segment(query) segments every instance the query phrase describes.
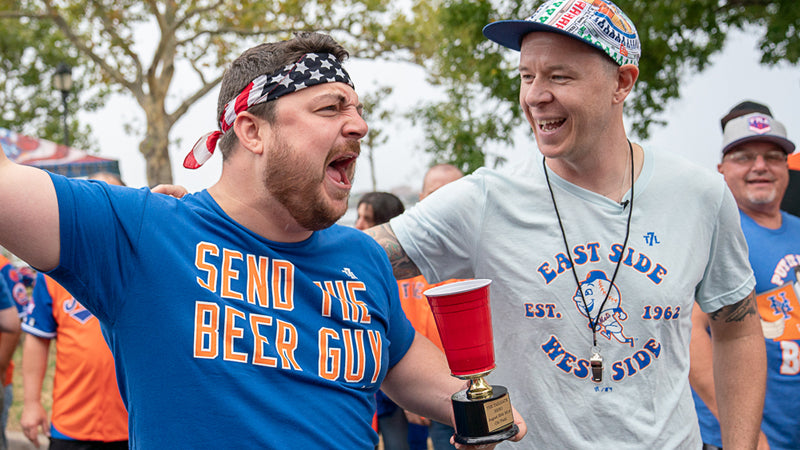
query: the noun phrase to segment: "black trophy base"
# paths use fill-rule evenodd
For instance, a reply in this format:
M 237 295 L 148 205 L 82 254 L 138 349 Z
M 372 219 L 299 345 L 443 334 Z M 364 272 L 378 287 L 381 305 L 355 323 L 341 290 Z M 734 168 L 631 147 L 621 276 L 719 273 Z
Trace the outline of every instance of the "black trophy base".
M 479 445 L 499 442 L 510 438 L 517 434 L 518 428 L 513 422 L 513 418 L 510 400 L 506 388 L 502 386 L 492 386 L 492 395 L 484 399 L 468 399 L 466 390 L 455 393 L 451 398 L 455 417 L 456 433 L 454 439 L 457 443 L 469 445 Z

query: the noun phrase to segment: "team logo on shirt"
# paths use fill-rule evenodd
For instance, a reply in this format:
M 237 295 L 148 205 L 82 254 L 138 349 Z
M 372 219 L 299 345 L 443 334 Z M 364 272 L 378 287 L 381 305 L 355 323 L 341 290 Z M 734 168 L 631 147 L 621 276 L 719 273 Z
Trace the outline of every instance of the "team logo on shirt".
M 627 320 L 628 314 L 622 309 L 620 291 L 616 285 L 611 283 L 604 272 L 599 270 L 595 270 L 590 272 L 580 285 L 580 290 L 576 289 L 573 299 L 577 308 L 582 315 L 588 319 L 596 320 L 596 328 L 599 334 L 609 340 L 613 338 L 622 343 L 634 346 L 634 339 L 624 336 L 624 328 L 621 322 Z
M 75 298 L 71 298 L 63 303 L 63 308 L 64 312 L 68 314 L 72 318 L 82 324 L 84 324 L 90 320 L 93 316 L 90 312 L 83 307 Z
M 587 270 L 586 276 L 570 292 L 571 303 L 585 319 L 583 329 L 587 329 L 587 337 L 591 337 L 590 317 L 596 326 L 597 345 L 604 355 L 604 382 L 620 382 L 652 367 L 662 354 L 662 344 L 656 337 L 633 336 L 624 329 L 628 320 L 641 321 L 676 322 L 679 318 L 681 305 L 646 304 L 638 299 L 629 296 L 638 294 L 629 290 L 627 300 L 623 303 L 624 283 L 621 287 L 611 281 L 606 271 L 593 268 L 594 264 L 606 262 L 619 266 L 620 270 L 633 271 L 656 286 L 661 285 L 668 274 L 667 268 L 648 254 L 630 246 L 626 247 L 618 243 L 611 244 L 606 251 L 599 242 L 589 242 L 572 247 L 572 258 L 563 253 L 554 254 L 552 259 L 542 262 L 536 269 L 545 284 L 549 285 L 562 276 L 573 277 L 574 267 L 584 266 Z M 569 343 L 556 334 L 550 334 L 541 342 L 540 349 L 559 371 L 587 380 L 591 374 L 588 348 L 581 348 Z M 568 315 L 572 316 L 575 312 L 569 312 L 569 300 L 563 303 L 559 300 L 542 298 L 537 302 L 524 303 L 525 317 L 534 320 L 561 320 Z M 622 343 L 622 351 L 609 349 L 609 344 Z M 610 392 L 614 390 L 604 385 L 595 392 Z
M 343 273 L 352 279 L 357 280 L 358 278 L 352 271 L 349 267 L 346 267 L 342 269 L 342 271 Z

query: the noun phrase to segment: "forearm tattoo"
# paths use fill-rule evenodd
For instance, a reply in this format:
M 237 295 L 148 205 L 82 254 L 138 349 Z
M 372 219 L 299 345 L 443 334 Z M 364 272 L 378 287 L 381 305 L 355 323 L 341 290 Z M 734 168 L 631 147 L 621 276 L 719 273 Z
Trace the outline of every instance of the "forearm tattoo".
M 367 234 L 371 235 L 384 249 L 388 256 L 392 266 L 395 278 L 399 280 L 404 279 L 411 278 L 421 273 L 417 267 L 404 251 L 390 225 L 387 223 L 365 230 Z
M 734 304 L 726 306 L 709 314 L 710 320 L 723 320 L 726 322 L 743 322 L 747 316 L 759 314 L 758 313 L 756 305 L 754 292 L 752 292 L 742 300 Z

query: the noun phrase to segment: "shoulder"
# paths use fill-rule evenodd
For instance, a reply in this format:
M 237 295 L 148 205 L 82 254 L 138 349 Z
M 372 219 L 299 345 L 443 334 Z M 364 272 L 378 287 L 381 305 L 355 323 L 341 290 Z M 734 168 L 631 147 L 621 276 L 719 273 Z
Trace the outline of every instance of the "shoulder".
M 794 215 L 785 211 L 781 210 L 781 214 L 784 222 L 786 225 L 796 229 L 800 228 L 800 217 Z
M 701 166 L 680 156 L 667 151 L 651 150 L 646 152 L 647 157 L 653 158 L 653 179 L 657 182 L 668 185 L 672 194 L 678 196 L 682 194 L 690 195 L 697 198 L 703 203 L 709 202 L 719 204 L 727 188 L 724 179 L 721 174 L 713 170 Z
M 369 235 L 362 231 L 352 227 L 336 224 L 317 232 L 317 237 L 322 245 L 335 245 L 344 247 L 346 249 L 354 251 L 364 251 L 365 249 L 371 251 L 380 251 L 381 254 L 385 254 L 381 246 Z

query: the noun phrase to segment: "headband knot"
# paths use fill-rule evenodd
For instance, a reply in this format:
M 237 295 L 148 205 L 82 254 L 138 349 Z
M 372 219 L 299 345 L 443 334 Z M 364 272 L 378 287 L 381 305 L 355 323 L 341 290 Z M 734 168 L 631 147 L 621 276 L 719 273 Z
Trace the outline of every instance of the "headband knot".
M 331 82 L 343 82 L 354 88 L 353 84 L 349 76 L 335 56 L 328 53 L 308 53 L 301 56 L 297 62 L 288 65 L 273 74 L 264 74 L 257 77 L 247 85 L 243 91 L 235 98 L 226 104 L 219 120 L 220 131 L 208 133 L 199 139 L 184 160 L 184 167 L 191 169 L 197 169 L 212 156 L 219 138 L 232 127 L 238 114 L 255 105 L 277 99 L 283 96 L 314 85 Z
M 191 150 L 184 159 L 183 166 L 189 169 L 197 169 L 209 159 L 213 154 L 216 148 L 217 142 L 223 133 L 219 131 L 214 131 L 205 134 L 196 142 Z

